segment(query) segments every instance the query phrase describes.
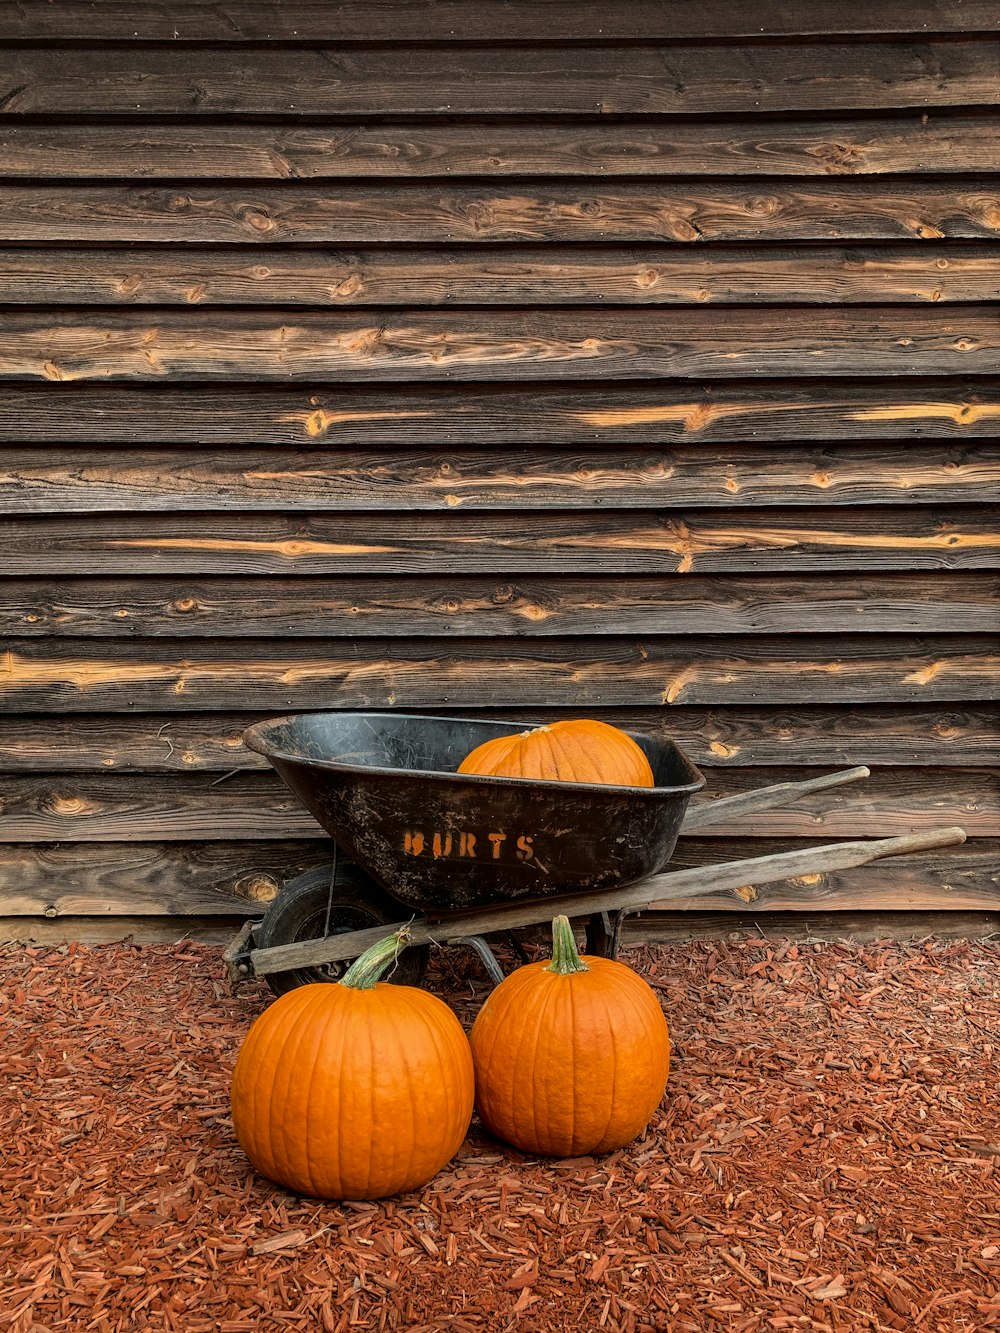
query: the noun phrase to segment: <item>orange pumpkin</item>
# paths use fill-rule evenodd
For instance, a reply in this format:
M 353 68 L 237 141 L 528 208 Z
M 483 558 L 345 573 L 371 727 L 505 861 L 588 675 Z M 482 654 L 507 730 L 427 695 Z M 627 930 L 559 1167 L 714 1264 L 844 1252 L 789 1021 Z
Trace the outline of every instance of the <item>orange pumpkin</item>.
M 451 1159 L 466 1135 L 473 1111 L 474 1079 L 469 1042 L 458 1019 L 443 1001 L 423 990 L 378 981 L 409 936 L 403 930 L 376 945 L 354 963 L 340 983 L 311 983 L 280 996 L 253 1024 L 239 1052 L 232 1081 L 231 1108 L 237 1139 L 250 1161 L 263 1176 L 299 1193 L 327 1199 L 375 1199 L 421 1187 Z
M 524 1152 L 558 1157 L 607 1152 L 628 1143 L 645 1129 L 663 1095 L 669 1070 L 670 1045 L 666 1020 L 653 990 L 637 973 L 618 961 L 578 955 L 569 919 L 560 915 L 552 923 L 553 961 L 529 964 L 512 973 L 489 995 L 474 1023 L 470 1037 L 476 1074 L 476 1108 L 484 1124 L 496 1135 Z
M 604 722 L 581 719 L 563 721 L 486 741 L 471 752 L 461 763 L 457 772 L 484 775 L 621 786 L 653 787 L 654 778 L 648 759 L 637 743 L 624 732 Z

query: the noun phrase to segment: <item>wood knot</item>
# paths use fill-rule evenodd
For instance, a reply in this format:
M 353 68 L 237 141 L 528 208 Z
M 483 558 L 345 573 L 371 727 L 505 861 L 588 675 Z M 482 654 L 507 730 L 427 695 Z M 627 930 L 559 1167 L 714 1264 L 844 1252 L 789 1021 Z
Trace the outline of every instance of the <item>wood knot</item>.
M 335 287 L 330 289 L 333 296 L 339 298 L 348 298 L 357 294 L 363 287 L 363 280 L 358 274 L 352 274 L 343 280 Z
M 245 215 L 245 219 L 248 225 L 257 232 L 266 233 L 274 230 L 277 224 L 269 217 L 265 214 L 260 212 L 249 212 Z
M 774 214 L 779 210 L 780 206 L 778 199 L 773 196 L 758 195 L 752 197 L 749 201 L 749 211 L 760 216 L 769 216 Z
M 82 814 L 93 808 L 84 799 L 78 796 L 63 796 L 56 794 L 48 801 L 48 809 L 51 814 L 62 816 L 72 816 Z
M 240 878 L 234 882 L 232 887 L 235 895 L 246 900 L 257 902 L 270 902 L 276 897 L 279 886 L 275 878 L 266 874 L 252 874 Z

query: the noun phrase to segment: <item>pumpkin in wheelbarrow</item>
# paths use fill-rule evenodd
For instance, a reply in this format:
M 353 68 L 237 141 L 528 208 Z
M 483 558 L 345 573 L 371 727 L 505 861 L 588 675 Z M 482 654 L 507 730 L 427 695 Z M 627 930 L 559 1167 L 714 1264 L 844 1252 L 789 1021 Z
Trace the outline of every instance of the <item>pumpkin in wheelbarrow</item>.
M 457 1018 L 444 1002 L 425 990 L 380 981 L 409 935 L 404 929 L 372 947 L 355 962 L 339 983 L 312 983 L 283 994 L 255 1020 L 239 1052 L 232 1080 L 231 1107 L 236 1137 L 253 1166 L 265 1177 L 298 1193 L 325 1199 L 376 1199 L 419 1188 L 450 1160 L 466 1136 L 473 1110 L 474 1078 L 469 1042 Z
M 588 719 L 574 719 L 541 726 L 527 731 L 488 740 L 472 751 L 459 766 L 458 773 L 552 781 L 562 781 L 618 786 L 653 787 L 654 778 L 650 763 L 640 746 L 623 731 L 607 723 Z
M 561 915 L 552 922 L 553 955 L 550 963 L 536 962 L 517 969 L 490 993 L 476 1018 L 470 1036 L 476 1075 L 476 1108 L 482 1121 L 495 1135 L 523 1151 L 555 1158 L 607 1152 L 625 1145 L 644 1131 L 663 1095 L 669 1071 L 670 1047 L 667 1023 L 655 993 L 644 979 L 620 961 L 579 955 L 569 920 Z

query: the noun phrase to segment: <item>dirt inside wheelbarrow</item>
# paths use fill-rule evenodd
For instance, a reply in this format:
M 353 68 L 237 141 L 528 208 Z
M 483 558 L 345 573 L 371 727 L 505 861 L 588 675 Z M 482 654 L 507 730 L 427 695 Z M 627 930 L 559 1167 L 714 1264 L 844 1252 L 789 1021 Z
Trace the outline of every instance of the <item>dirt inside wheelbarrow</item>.
M 491 1139 L 476 1124 L 456 1159 L 419 1193 L 380 1203 L 332 1204 L 296 1197 L 255 1176 L 234 1141 L 226 1101 L 238 1043 L 269 998 L 261 986 L 232 995 L 216 946 L 3 947 L 0 1149 L 4 1154 L 0 1200 L 0 1328 L 20 1333 L 72 1330 L 232 1333 L 278 1330 L 709 1330 L 978 1330 L 1000 1327 L 1000 953 L 996 942 L 917 944 L 690 943 L 630 949 L 625 956 L 657 989 L 673 1032 L 674 1064 L 663 1104 L 644 1139 L 604 1158 L 553 1162 L 526 1158 Z M 434 959 L 430 985 L 470 1023 L 488 987 L 473 955 L 450 950 Z

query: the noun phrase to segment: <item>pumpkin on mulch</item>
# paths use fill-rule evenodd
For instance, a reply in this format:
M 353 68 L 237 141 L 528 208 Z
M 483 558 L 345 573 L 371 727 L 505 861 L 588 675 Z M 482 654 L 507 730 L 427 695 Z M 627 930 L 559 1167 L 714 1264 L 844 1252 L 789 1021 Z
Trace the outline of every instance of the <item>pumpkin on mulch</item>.
M 383 1330 L 427 1331 L 684 1330 L 917 1330 L 934 1333 L 1000 1328 L 1000 953 L 996 942 L 795 945 L 761 942 L 644 946 L 625 955 L 660 995 L 671 1029 L 673 1061 L 665 1098 L 643 1137 L 605 1156 L 560 1160 L 534 1158 L 499 1144 L 476 1121 L 456 1157 L 420 1191 L 375 1203 L 331 1204 L 285 1192 L 255 1174 L 236 1142 L 228 1112 L 231 1073 L 240 1042 L 271 997 L 256 987 L 231 995 L 215 946 L 197 945 L 0 948 L 0 1142 L 4 1156 L 0 1197 L 0 1329 L 7 1333 L 162 1333 Z M 488 990 L 472 955 L 446 950 L 433 960 L 430 984 L 469 1028 Z

